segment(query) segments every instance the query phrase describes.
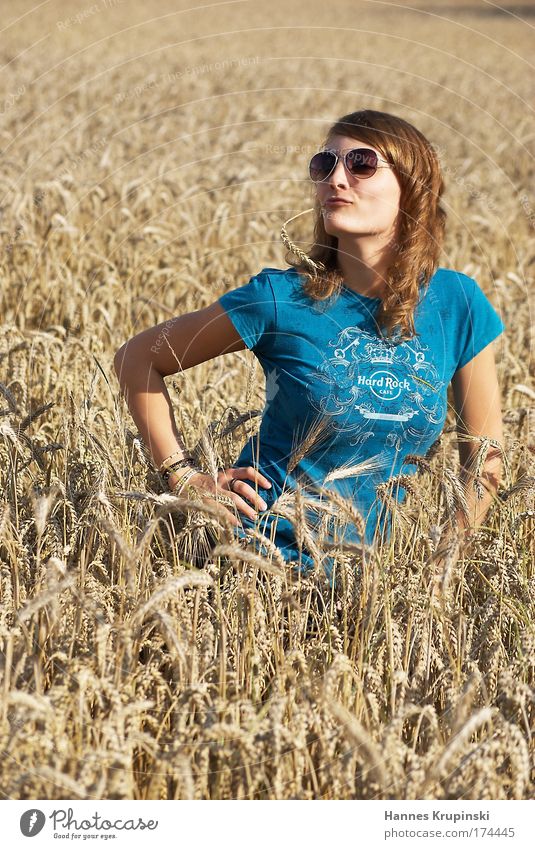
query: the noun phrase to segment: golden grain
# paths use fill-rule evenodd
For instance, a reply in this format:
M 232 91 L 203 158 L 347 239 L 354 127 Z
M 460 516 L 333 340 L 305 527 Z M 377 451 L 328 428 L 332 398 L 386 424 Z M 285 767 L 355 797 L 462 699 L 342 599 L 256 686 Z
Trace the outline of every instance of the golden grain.
M 347 65 L 317 53 L 317 32 L 302 31 L 299 79 L 307 78 L 307 88 L 287 90 L 288 61 L 232 69 L 233 78 L 211 70 L 182 79 L 163 47 L 177 22 L 151 0 L 141 8 L 115 9 L 113 63 L 109 53 L 110 17 L 104 12 L 62 32 L 42 56 L 27 54 L 27 74 L 35 81 L 20 104 L 4 112 L 0 262 L 2 293 L 0 412 L 0 648 L 5 662 L 0 690 L 1 784 L 7 798 L 304 799 L 531 799 L 535 752 L 535 603 L 534 598 L 535 386 L 530 372 L 533 204 L 510 189 L 533 184 L 533 141 L 525 108 L 531 82 L 517 56 L 531 55 L 530 32 L 518 18 L 507 21 L 518 55 L 503 54 L 502 21 L 457 4 L 466 27 L 450 31 L 447 21 L 368 7 L 359 20 L 371 37 L 360 45 L 364 100 L 347 92 Z M 344 541 L 345 528 L 365 533 L 358 505 L 327 488 L 330 483 L 379 471 L 380 457 L 346 463 L 321 482 L 308 481 L 301 467 L 330 436 L 329 416 L 319 415 L 295 439 L 287 468 L 299 480 L 296 493 L 285 488 L 270 512 L 294 523 L 297 539 L 313 554 L 315 569 L 296 577 L 275 542 L 255 527 L 249 535 L 264 554 L 237 543 L 222 504 L 168 494 L 119 396 L 111 358 L 121 343 L 146 327 L 209 305 L 228 288 L 245 283 L 264 266 L 284 267 L 283 250 L 311 240 L 310 197 L 303 184 L 307 156 L 290 152 L 295 143 L 309 149 L 319 141 L 318 120 L 367 105 L 378 77 L 391 96 L 376 107 L 400 113 L 399 103 L 412 103 L 419 125 L 442 149 L 449 217 L 444 263 L 475 277 L 505 318 L 504 359 L 498 366 L 504 401 L 504 446 L 484 437 L 458 437 L 475 443 L 474 484 L 477 494 L 485 484 L 484 465 L 493 449 L 503 459 L 505 482 L 471 548 L 456 558 L 455 541 L 441 537 L 442 524 L 467 506 L 456 457 L 454 410 L 426 457 L 406 456 L 418 473 L 399 476 L 378 489 L 378 498 L 396 509 L 393 541 L 385 548 Z M 257 359 L 243 349 L 168 378 L 169 395 L 184 439 L 212 476 L 218 466 L 233 466 L 245 439 L 257 436 L 266 393 Z M 5 49 L 15 57 L 71 13 L 65 0 L 26 15 L 24 28 L 11 27 Z M 184 47 L 184 64 L 209 69 L 217 44 L 198 36 Z M 241 10 L 230 8 L 224 51 L 243 55 Z M 253 3 L 249 49 L 265 59 L 264 14 Z M 418 86 L 403 74 L 407 38 L 425 46 L 413 57 Z M 277 30 L 282 56 L 296 55 L 292 27 Z M 436 49 L 469 52 L 473 65 L 445 63 Z M 348 55 L 347 30 L 331 31 L 332 55 Z M 507 181 L 496 173 L 498 149 L 512 150 Z M 193 17 L 199 36 L 214 33 L 200 8 Z M 330 588 L 321 566 L 332 555 L 337 583 Z M 7 91 L 21 69 L 13 62 L 5 68 Z M 395 485 L 407 488 L 407 502 L 398 506 L 392 494 Z M 274 4 L 272 13 L 288 23 L 288 10 Z M 513 125 L 523 145 L 515 144 L 506 128 Z M 439 123 L 429 111 L 430 89 Z M 258 81 L 271 81 L 259 97 Z M 469 88 L 470 101 L 454 94 Z

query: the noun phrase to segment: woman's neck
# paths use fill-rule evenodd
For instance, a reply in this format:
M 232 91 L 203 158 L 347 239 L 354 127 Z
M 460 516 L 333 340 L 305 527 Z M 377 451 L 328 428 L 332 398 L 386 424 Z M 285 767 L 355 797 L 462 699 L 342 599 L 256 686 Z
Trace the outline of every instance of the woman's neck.
M 339 237 L 337 255 L 337 266 L 346 286 L 361 295 L 372 298 L 382 298 L 386 295 L 387 289 L 386 277 L 388 269 L 394 261 L 395 253 L 390 243 L 378 248 L 376 235 L 368 245 L 365 240 L 360 239 L 356 246 L 354 241 L 344 248 L 344 241 Z

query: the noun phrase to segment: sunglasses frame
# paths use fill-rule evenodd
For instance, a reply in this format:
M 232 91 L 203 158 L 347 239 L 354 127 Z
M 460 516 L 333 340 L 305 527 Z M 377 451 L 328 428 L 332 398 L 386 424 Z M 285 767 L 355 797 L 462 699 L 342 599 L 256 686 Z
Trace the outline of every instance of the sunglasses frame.
M 309 163 L 309 175 L 312 182 L 316 183 L 323 182 L 329 178 L 336 168 L 340 159 L 342 159 L 345 168 L 350 175 L 358 179 L 368 179 L 374 175 L 379 168 L 389 167 L 388 168 L 394 167 L 389 163 L 377 154 L 377 152 L 370 148 L 356 147 L 358 148 L 348 148 L 338 151 L 331 148 L 324 148 L 316 153 L 311 159 Z M 374 153 L 377 158 L 377 163 L 382 162 L 386 164 L 381 165 L 377 164 L 372 174 L 366 175 L 362 175 L 354 174 L 348 166 L 347 161 L 349 154 L 356 151 L 364 151 Z M 333 167 L 325 177 L 320 180 L 314 180 L 310 174 L 312 160 L 317 155 L 323 153 L 332 153 L 335 157 L 335 161 Z

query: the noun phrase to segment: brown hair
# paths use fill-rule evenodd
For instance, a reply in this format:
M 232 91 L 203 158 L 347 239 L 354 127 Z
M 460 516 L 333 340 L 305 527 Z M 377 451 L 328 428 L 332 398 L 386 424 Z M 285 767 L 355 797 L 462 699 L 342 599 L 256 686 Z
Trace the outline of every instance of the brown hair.
M 393 246 L 398 256 L 387 270 L 385 279 L 387 292 L 378 308 L 375 319 L 379 327 L 385 328 L 388 336 L 398 324 L 402 338 L 412 338 L 415 334 L 413 315 L 419 299 L 419 285 L 427 286 L 438 266 L 440 253 L 443 245 L 447 213 L 439 203 L 445 187 L 436 151 L 424 135 L 411 124 L 392 114 L 366 109 L 343 116 L 332 125 L 325 138 L 325 145 L 333 134 L 339 134 L 361 139 L 375 147 L 392 166 L 400 182 L 400 209 L 399 242 Z M 342 287 L 343 279 L 337 267 L 337 237 L 326 233 L 319 201 L 316 197 L 313 210 L 315 218 L 313 247 L 306 254 L 294 246 L 283 229 L 281 235 L 288 248 L 285 261 L 305 277 L 303 291 L 314 300 L 323 300 L 339 293 Z M 298 256 L 298 262 L 288 258 L 293 254 Z

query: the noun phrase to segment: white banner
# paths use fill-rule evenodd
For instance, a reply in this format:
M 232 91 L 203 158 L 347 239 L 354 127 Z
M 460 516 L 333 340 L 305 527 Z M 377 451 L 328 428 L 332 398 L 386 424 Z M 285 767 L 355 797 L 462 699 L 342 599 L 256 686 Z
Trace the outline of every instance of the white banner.
M 6 847 L 46 847 L 70 844 L 157 847 L 180 846 L 216 849 L 231 843 L 234 849 L 302 849 L 321 849 L 336 846 L 342 849 L 386 847 L 467 847 L 504 847 L 530 849 L 535 846 L 532 820 L 534 809 L 532 801 L 319 801 L 304 803 L 300 801 L 130 801 L 114 800 L 94 801 L 60 800 L 12 801 L 3 802 L 3 822 L 2 845 Z

